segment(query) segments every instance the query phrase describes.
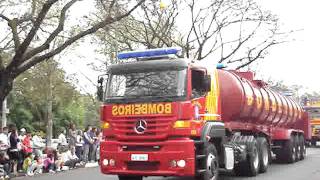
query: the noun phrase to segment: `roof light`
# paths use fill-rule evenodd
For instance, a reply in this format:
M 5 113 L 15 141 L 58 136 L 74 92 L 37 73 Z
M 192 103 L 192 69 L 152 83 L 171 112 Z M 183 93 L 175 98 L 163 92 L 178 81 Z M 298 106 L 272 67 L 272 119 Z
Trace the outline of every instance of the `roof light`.
M 147 50 L 135 51 L 123 52 L 118 54 L 118 59 L 138 58 L 155 57 L 167 55 L 174 54 L 176 55 L 181 52 L 182 49 L 179 47 L 172 47 L 168 48 L 164 48 L 154 49 Z
M 216 66 L 217 69 L 223 69 L 227 67 L 226 65 L 222 63 L 218 63 Z

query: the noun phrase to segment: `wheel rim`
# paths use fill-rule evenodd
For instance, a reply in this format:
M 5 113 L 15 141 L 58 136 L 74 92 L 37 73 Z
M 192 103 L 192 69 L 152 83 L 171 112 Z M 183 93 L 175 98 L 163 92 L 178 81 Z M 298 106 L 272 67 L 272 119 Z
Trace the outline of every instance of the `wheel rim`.
M 210 174 L 210 179 L 213 180 L 216 178 L 217 174 L 217 166 L 218 168 L 217 163 L 216 156 L 210 153 L 208 156 L 207 161 L 207 169 Z
M 292 159 L 295 160 L 296 154 L 295 156 L 296 151 L 296 148 L 294 146 L 292 149 Z
M 269 155 L 267 149 L 268 148 L 263 148 L 262 151 L 262 158 L 264 166 L 267 166 L 269 162 Z
M 259 163 L 259 157 L 257 149 L 255 147 L 253 154 L 253 159 L 254 157 L 253 164 L 255 169 L 258 169 Z
M 300 152 L 301 154 L 301 147 L 299 145 L 297 148 L 297 156 L 299 160 L 300 158 L 300 154 L 301 156 Z

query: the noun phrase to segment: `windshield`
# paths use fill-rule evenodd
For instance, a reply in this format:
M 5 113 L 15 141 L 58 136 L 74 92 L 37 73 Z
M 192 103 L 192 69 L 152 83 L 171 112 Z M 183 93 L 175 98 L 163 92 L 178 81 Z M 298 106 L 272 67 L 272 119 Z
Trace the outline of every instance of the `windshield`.
M 313 128 L 318 129 L 320 130 L 320 125 L 313 125 Z
M 141 72 L 137 72 L 121 74 L 112 74 L 110 77 L 109 84 L 107 92 L 107 100 L 131 99 L 144 99 L 146 98 L 159 100 L 159 98 L 168 97 L 175 98 L 180 97 L 184 97 L 186 94 L 186 69 L 182 70 L 165 70 L 159 71 Z M 164 98 L 160 100 L 165 100 Z

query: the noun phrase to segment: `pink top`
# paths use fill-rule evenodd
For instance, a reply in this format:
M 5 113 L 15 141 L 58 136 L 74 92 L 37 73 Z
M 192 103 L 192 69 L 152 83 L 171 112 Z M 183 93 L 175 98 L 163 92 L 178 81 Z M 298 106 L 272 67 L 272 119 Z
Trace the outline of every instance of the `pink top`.
M 47 168 L 49 165 L 54 163 L 54 158 L 53 157 L 51 158 L 45 158 L 43 162 L 45 168 Z

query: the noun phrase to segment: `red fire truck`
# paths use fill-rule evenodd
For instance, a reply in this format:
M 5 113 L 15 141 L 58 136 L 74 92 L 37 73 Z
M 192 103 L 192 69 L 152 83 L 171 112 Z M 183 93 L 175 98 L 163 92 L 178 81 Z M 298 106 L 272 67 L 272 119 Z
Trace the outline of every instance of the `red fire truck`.
M 320 102 L 314 102 L 304 107 L 305 110 L 309 113 L 311 128 L 311 144 L 312 146 L 316 146 L 318 144 L 316 143 L 320 141 Z
M 254 79 L 254 74 L 248 71 L 244 72 L 229 70 L 225 70 L 220 64 L 216 67 L 205 67 L 174 55 L 180 52 L 180 48 L 165 48 L 119 53 L 117 59 L 137 59 L 137 61 L 124 62 L 109 66 L 108 73 L 107 87 L 103 94 L 103 79 L 99 80 L 98 94 L 104 103 L 101 108 L 101 120 L 103 124 L 103 135 L 104 139 L 101 143 L 101 173 L 118 175 L 119 180 L 141 180 L 147 176 L 194 176 L 202 180 L 218 180 L 219 171 L 233 172 L 238 175 L 256 176 L 257 174 L 266 172 L 271 160 L 271 151 L 276 155 L 276 160 L 288 163 L 292 163 L 304 159 L 306 155 L 305 140 L 310 138 L 308 117 L 300 105 L 289 97 L 285 97 L 269 88 L 265 82 Z

